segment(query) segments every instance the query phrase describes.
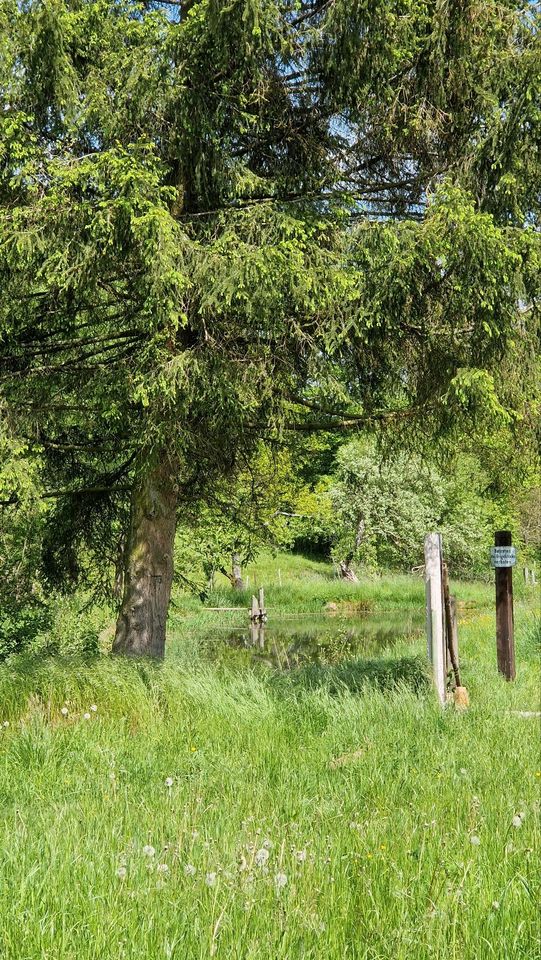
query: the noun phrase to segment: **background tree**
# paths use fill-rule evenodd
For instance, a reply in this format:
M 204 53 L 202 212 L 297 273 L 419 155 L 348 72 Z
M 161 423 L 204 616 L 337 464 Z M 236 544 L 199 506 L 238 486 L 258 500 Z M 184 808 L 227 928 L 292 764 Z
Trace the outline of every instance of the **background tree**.
M 2 395 L 21 441 L 39 447 L 42 485 L 55 494 L 44 561 L 50 582 L 109 569 L 121 539 L 124 544 L 124 589 L 114 646 L 118 652 L 163 654 L 176 519 L 206 496 L 262 438 L 278 440 L 288 431 L 398 424 L 433 433 L 487 408 L 513 404 L 492 375 L 503 354 L 530 343 L 537 311 L 539 246 L 535 229 L 539 208 L 539 55 L 536 14 L 529 3 L 489 0 L 454 3 L 343 0 L 289 4 L 288 0 L 205 0 L 163 5 L 129 0 L 5 0 L 0 13 L 0 370 Z
M 219 482 L 208 492 L 206 504 L 196 504 L 179 525 L 175 543 L 175 566 L 179 580 L 203 596 L 215 587 L 215 574 L 222 573 L 236 590 L 244 590 L 243 567 L 263 548 L 285 548 L 291 544 L 290 516 L 303 481 L 296 474 L 289 451 L 285 449 L 272 449 L 260 442 L 247 458 L 239 454 L 238 472 Z M 183 571 L 193 571 L 190 583 L 183 577 Z
M 488 498 L 485 493 L 489 480 L 478 461 L 471 455 L 456 452 L 452 458 L 445 458 L 442 452 L 426 458 L 404 450 L 384 454 L 370 441 L 352 440 L 341 448 L 338 455 L 336 472 L 329 490 L 335 519 L 333 553 L 342 575 L 354 580 L 354 565 L 359 564 L 368 569 L 389 568 L 408 570 L 423 565 L 423 538 L 430 529 L 442 532 L 446 557 L 454 576 L 482 577 L 487 575 L 489 550 L 495 526 L 517 526 L 508 497 Z

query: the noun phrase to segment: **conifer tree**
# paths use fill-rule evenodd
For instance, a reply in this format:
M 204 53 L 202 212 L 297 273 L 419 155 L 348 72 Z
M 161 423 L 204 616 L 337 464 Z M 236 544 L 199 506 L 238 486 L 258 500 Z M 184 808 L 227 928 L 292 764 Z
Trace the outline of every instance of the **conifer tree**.
M 0 395 L 4 435 L 37 451 L 45 491 L 55 499 L 43 556 L 49 578 L 80 577 L 89 556 L 114 538 L 123 544 L 124 588 L 115 641 L 117 652 L 163 656 L 176 518 L 230 472 L 261 438 L 281 438 L 290 431 L 398 424 L 439 432 L 462 414 L 512 417 L 513 393 L 502 391 L 494 373 L 502 356 L 516 351 L 518 372 L 530 354 L 538 297 L 540 86 L 539 19 L 530 3 L 507 0 L 184 0 L 27 0 L 3 0 L 0 9 Z

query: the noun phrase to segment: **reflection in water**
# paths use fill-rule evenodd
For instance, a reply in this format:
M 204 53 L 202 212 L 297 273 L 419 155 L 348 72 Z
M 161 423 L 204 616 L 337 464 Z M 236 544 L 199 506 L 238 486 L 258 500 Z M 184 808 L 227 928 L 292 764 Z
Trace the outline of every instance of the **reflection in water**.
M 383 649 L 389 649 L 400 639 L 413 637 L 422 633 L 424 622 L 422 611 L 393 613 L 381 612 L 374 614 L 340 618 L 335 616 L 299 617 L 286 620 L 275 620 L 263 624 L 255 623 L 237 627 L 215 628 L 205 636 L 203 644 L 210 657 L 215 660 L 243 659 L 248 662 L 257 663 L 282 670 L 286 670 L 309 663 L 328 665 L 376 655 Z

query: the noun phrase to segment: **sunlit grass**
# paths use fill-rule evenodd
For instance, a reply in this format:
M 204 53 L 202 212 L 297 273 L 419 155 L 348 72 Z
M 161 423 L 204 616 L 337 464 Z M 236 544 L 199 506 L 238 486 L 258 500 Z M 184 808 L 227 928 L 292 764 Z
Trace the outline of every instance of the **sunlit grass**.
M 469 712 L 441 711 L 423 681 L 424 640 L 399 644 L 376 662 L 306 670 L 292 675 L 218 669 L 198 659 L 191 621 L 176 638 L 190 655 L 170 657 L 161 668 L 102 657 L 90 661 L 18 659 L 0 668 L 0 737 L 0 791 L 3 857 L 0 867 L 0 956 L 9 960 L 149 960 L 221 957 L 225 960 L 434 960 L 535 960 L 538 956 L 540 754 L 538 721 L 513 712 L 539 710 L 539 644 L 531 613 L 521 602 L 517 606 L 517 681 L 510 685 L 497 675 L 493 615 L 489 607 L 463 607 L 460 626 L 462 672 L 472 700 Z

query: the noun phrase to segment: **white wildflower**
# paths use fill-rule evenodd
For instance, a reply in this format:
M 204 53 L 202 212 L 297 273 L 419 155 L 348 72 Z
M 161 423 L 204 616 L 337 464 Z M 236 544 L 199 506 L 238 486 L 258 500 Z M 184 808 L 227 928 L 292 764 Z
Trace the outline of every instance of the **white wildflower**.
M 495 899 L 492 903 L 492 909 L 496 911 L 500 908 L 500 902 L 496 900 Z
M 3 725 L 4 728 L 8 728 L 9 726 L 9 722 L 8 720 L 4 720 L 2 725 Z
M 269 851 L 265 848 L 260 848 L 255 855 L 255 862 L 257 866 L 262 867 L 266 864 L 269 858 Z
M 169 871 L 169 866 L 165 863 L 161 863 L 159 864 L 158 864 L 156 869 L 157 873 L 162 874 L 167 874 Z
M 262 844 L 262 847 L 269 850 L 273 848 L 273 842 L 269 839 L 265 839 Z
M 217 876 L 216 872 L 210 872 L 208 873 L 207 873 L 205 878 L 205 882 L 207 886 L 212 887 L 216 884 Z
M 156 852 L 155 848 L 151 845 L 148 844 L 143 847 L 143 851 L 142 851 L 144 855 L 150 858 L 154 857 L 154 856 Z
M 83 718 L 86 720 L 90 720 L 91 716 L 89 712 L 85 712 L 83 715 Z
M 96 704 L 92 704 L 90 707 L 90 711 L 93 712 L 97 712 L 98 708 Z
M 68 708 L 65 706 L 63 706 L 60 711 L 63 716 L 67 716 L 68 714 Z
M 165 785 L 167 788 L 171 788 L 173 785 L 174 781 L 172 777 L 167 777 L 165 780 Z
M 515 829 L 518 829 L 522 827 L 523 821 L 521 814 L 516 814 L 512 819 L 512 824 Z
M 127 870 L 125 866 L 119 866 L 117 869 L 116 874 L 120 879 L 124 879 L 125 878 L 127 874 Z
M 296 851 L 295 856 L 298 862 L 301 863 L 305 862 L 307 857 L 307 853 L 306 849 L 304 849 Z
M 282 873 L 277 873 L 274 878 L 274 881 L 276 889 L 279 890 L 283 888 L 287 885 L 287 878 L 286 874 Z
M 475 835 L 471 835 L 470 838 L 470 843 L 475 846 L 480 846 L 481 842 L 479 836 Z
M 196 872 L 196 870 L 195 866 L 190 863 L 189 863 L 184 866 L 184 875 L 187 876 L 194 876 Z

